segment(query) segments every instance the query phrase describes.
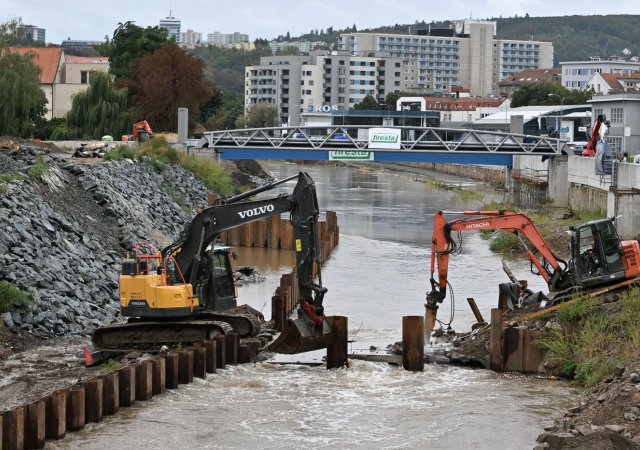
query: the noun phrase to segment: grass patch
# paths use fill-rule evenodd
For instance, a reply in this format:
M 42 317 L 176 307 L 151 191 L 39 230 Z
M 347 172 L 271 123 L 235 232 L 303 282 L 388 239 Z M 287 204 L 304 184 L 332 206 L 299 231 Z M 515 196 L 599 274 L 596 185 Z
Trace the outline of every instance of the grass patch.
M 456 200 L 467 201 L 484 201 L 484 196 L 478 192 L 465 190 L 461 189 L 456 189 L 452 198 Z
M 0 281 L 0 313 L 4 313 L 12 311 L 15 307 L 20 306 L 32 304 L 32 299 L 30 294 L 26 293 L 7 281 Z
M 230 174 L 224 170 L 224 168 L 211 159 L 202 156 L 184 155 L 181 158 L 181 163 L 186 169 L 190 171 L 205 184 L 207 188 L 216 192 L 224 196 L 234 193 L 234 186 Z
M 178 191 L 171 187 L 168 187 L 167 189 L 171 196 L 171 199 L 177 204 L 178 204 L 185 213 L 190 213 L 191 210 L 188 204 L 186 196 L 182 193 Z
M 561 363 L 563 375 L 573 377 L 575 384 L 586 387 L 595 385 L 611 374 L 616 366 L 636 357 L 640 352 L 640 330 L 637 324 L 640 323 L 640 288 L 633 288 L 620 295 L 618 303 L 601 304 L 597 300 L 576 296 L 577 302 L 557 312 L 559 319 L 577 324 L 573 332 L 570 336 L 555 330 L 538 342 L 540 346 L 553 351 Z
M 45 163 L 41 157 L 37 157 L 35 162 L 27 171 L 28 175 L 32 178 L 40 179 L 45 174 L 48 169 L 48 165 Z
M 136 154 L 133 148 L 125 144 L 121 144 L 112 149 L 106 153 L 105 152 L 104 159 L 106 160 L 113 161 L 117 161 L 125 159 L 135 159 Z
M 115 361 L 112 359 L 108 359 L 106 362 L 101 365 L 101 369 L 104 374 L 108 373 L 113 370 L 119 367 L 120 363 Z

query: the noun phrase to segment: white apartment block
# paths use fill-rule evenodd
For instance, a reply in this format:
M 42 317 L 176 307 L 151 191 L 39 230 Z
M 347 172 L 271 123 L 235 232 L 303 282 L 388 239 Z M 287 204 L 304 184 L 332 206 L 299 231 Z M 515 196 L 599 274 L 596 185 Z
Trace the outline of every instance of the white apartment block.
M 215 31 L 215 32 L 207 34 L 207 43 L 214 46 L 218 46 L 222 47 L 240 43 L 249 42 L 249 35 L 236 32 L 228 34 Z
M 297 48 L 300 53 L 309 53 L 315 48 L 319 46 L 326 46 L 327 44 L 323 42 L 319 41 L 300 41 L 280 42 L 273 40 L 269 43 L 272 54 L 276 54 L 277 50 L 282 50 L 286 48 L 293 47 Z
M 193 48 L 197 45 L 202 43 L 202 32 L 196 32 L 188 28 L 186 32 L 181 32 L 179 41 L 178 41 L 180 45 L 189 48 Z
M 580 61 L 560 62 L 561 72 L 561 81 L 564 88 L 571 89 L 580 89 L 584 87 L 594 74 L 616 74 L 627 75 L 640 70 L 640 62 L 631 62 L 606 58 L 593 57 L 586 61 Z
M 326 112 L 351 109 L 367 95 L 371 95 L 379 101 L 383 100 L 389 92 L 405 90 L 403 79 L 404 68 L 402 59 L 377 56 L 351 56 L 345 52 L 313 51 L 308 55 L 290 55 L 262 57 L 259 65 L 245 67 L 245 112 L 257 104 L 266 103 L 279 109 L 281 123 L 294 126 L 300 124 L 300 114 L 307 112 Z
M 505 77 L 526 69 L 553 67 L 553 48 L 551 42 L 504 40 L 496 39 L 496 22 L 488 21 L 467 20 L 457 22 L 454 29 L 435 30 L 426 30 L 417 35 L 409 34 L 369 33 L 347 33 L 340 36 L 338 48 L 354 55 L 363 54 L 367 52 L 387 52 L 390 56 L 413 62 L 415 69 L 415 83 L 411 83 L 411 72 L 406 80 L 409 86 L 424 93 L 449 93 L 452 86 L 460 85 L 469 89 L 472 95 L 486 96 L 498 93 L 497 83 Z

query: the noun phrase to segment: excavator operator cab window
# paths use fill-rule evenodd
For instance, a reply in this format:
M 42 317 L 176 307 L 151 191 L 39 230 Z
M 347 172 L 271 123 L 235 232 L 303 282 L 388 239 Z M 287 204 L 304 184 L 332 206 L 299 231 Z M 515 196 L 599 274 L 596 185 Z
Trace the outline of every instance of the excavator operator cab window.
M 226 251 L 221 252 L 215 251 L 210 256 L 212 263 L 212 273 L 214 285 L 215 298 L 231 297 L 235 295 L 235 281 L 233 278 L 233 272 L 229 256 L 231 255 Z
M 579 248 L 579 262 L 581 275 L 584 277 L 591 277 L 602 271 L 602 267 L 600 254 L 598 246 L 593 234 L 593 230 L 591 224 L 578 228 L 577 236 L 579 240 L 578 244 Z

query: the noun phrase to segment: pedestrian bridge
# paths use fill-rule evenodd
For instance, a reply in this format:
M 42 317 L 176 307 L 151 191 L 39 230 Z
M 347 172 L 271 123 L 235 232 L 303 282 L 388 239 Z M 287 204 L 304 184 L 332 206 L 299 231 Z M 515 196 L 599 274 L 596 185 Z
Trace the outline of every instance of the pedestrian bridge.
M 426 162 L 512 166 L 512 155 L 551 156 L 567 153 L 563 150 L 566 141 L 546 137 L 479 130 L 432 127 L 421 128 L 411 127 L 348 126 L 307 126 L 242 129 L 206 132 L 195 144 L 195 153 L 211 151 L 221 160 L 251 159 L 256 160 L 276 159 L 281 160 L 325 160 L 397 162 Z

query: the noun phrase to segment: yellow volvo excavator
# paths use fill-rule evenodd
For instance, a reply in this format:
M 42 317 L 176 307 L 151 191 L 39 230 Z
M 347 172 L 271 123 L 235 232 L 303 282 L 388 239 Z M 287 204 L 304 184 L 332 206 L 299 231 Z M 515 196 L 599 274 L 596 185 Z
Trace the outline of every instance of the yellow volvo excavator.
M 126 322 L 97 329 L 92 336 L 93 346 L 100 351 L 120 351 L 133 349 L 156 350 L 163 344 L 188 344 L 232 331 L 238 332 L 241 337 L 255 336 L 260 328 L 259 314 L 243 313 L 233 309 L 237 306 L 237 293 L 232 253 L 230 248 L 215 244 L 221 232 L 274 215 L 289 212 L 294 231 L 299 297 L 298 319 L 288 321 L 282 334 L 270 347 L 273 351 L 290 354 L 325 348 L 331 339 L 330 327 L 324 315 L 322 302 L 327 289 L 323 287 L 320 274 L 318 221 L 319 211 L 314 183 L 308 174 L 301 172 L 297 175 L 274 182 L 239 195 L 221 199 L 195 216 L 187 226 L 178 240 L 160 251 L 147 244 L 137 244 L 134 259 L 123 261 L 120 279 L 120 302 L 122 315 L 130 319 Z M 253 196 L 297 178 L 297 183 L 292 194 L 282 194 L 270 199 L 245 201 Z M 318 284 L 313 281 L 313 265 L 317 266 Z

